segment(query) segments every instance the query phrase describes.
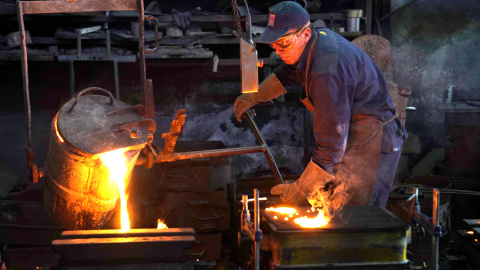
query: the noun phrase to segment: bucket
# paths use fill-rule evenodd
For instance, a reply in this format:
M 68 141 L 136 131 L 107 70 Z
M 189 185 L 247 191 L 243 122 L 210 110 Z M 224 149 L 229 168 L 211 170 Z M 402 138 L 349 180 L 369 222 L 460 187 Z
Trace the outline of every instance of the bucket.
M 117 183 L 110 177 L 109 170 L 103 163 L 99 157 L 92 157 L 80 155 L 66 145 L 58 140 L 53 127 L 50 136 L 49 150 L 47 155 L 45 179 L 44 197 L 44 201 L 46 212 L 55 223 L 67 229 L 99 229 L 106 223 L 107 223 L 113 214 L 117 199 L 119 198 L 119 191 Z M 128 158 L 128 174 L 125 178 L 125 186 L 127 186 L 130 180 L 133 167 L 141 150 L 136 150 L 125 153 Z
M 114 99 L 110 92 L 99 88 L 87 88 L 63 106 L 52 121 L 45 173 L 44 203 L 46 211 L 55 223 L 67 229 L 100 229 L 112 216 L 120 192 L 116 180 L 111 177 L 111 173 L 101 159 L 103 153 L 121 149 L 125 156 L 127 169 L 124 181 L 127 187 L 140 150 L 144 148 L 155 127 L 155 122 L 150 119 L 144 119 L 137 110 L 120 101 Z M 89 91 L 100 91 L 109 96 L 87 94 Z

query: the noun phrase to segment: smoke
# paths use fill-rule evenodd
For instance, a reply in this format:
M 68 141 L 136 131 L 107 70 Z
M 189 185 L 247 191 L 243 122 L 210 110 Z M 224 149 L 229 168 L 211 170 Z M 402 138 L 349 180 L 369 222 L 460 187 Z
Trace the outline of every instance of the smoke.
M 310 205 L 316 208 L 320 208 L 326 218 L 331 219 L 336 213 L 342 209 L 345 204 L 349 201 L 347 192 L 348 188 L 346 182 L 340 182 L 335 180 L 324 184 L 318 184 L 314 186 L 308 197 L 308 201 Z

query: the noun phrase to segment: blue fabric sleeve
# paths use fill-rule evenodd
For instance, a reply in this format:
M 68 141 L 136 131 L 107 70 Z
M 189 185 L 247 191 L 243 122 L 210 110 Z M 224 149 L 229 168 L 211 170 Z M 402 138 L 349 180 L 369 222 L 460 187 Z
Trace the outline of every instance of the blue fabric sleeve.
M 350 102 L 348 97 L 346 84 L 338 74 L 311 74 L 308 84 L 308 92 L 315 108 L 313 114 L 313 130 L 315 141 L 315 146 L 312 157 L 313 162 L 325 169 L 326 171 L 331 172 L 334 165 L 340 161 L 344 154 L 346 147 L 351 113 Z

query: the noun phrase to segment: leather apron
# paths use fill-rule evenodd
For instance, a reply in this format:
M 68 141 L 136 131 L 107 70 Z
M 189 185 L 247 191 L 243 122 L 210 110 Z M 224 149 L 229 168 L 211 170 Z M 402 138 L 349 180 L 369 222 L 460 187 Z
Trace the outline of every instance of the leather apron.
M 335 165 L 333 169 L 335 176 L 335 181 L 344 184 L 346 189 L 347 204 L 362 205 L 369 205 L 374 183 L 376 179 L 376 173 L 381 152 L 381 147 L 383 130 L 383 126 L 382 122 L 370 116 L 358 115 L 352 115 L 351 117 L 346 149 L 343 157 L 340 162 Z

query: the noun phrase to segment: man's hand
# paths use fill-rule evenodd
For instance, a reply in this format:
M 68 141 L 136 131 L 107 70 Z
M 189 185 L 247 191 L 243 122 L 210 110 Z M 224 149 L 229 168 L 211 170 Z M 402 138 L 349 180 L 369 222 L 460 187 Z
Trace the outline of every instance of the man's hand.
M 296 182 L 284 184 L 279 184 L 273 187 L 270 192 L 273 195 L 280 195 L 280 197 L 283 202 L 299 206 L 303 206 L 307 204 L 307 194 L 301 190 L 298 186 L 297 180 Z
M 233 109 L 238 122 L 242 122 L 242 115 L 248 111 L 251 107 L 252 107 L 259 103 L 255 101 L 254 93 L 249 93 L 238 96 L 234 104 Z
M 327 172 L 320 167 L 311 160 L 298 180 L 292 183 L 286 184 L 280 184 L 273 187 L 270 192 L 274 195 L 280 195 L 281 200 L 286 203 L 298 205 L 306 204 L 308 195 L 316 188 L 330 186 L 329 182 L 330 182 L 334 179 L 334 175 Z
M 282 85 L 274 73 L 272 73 L 259 85 L 258 92 L 244 94 L 238 97 L 234 103 L 233 110 L 238 121 L 241 122 L 242 120 L 242 115 L 255 105 L 260 103 L 269 101 L 281 95 L 286 94 L 286 92 Z

